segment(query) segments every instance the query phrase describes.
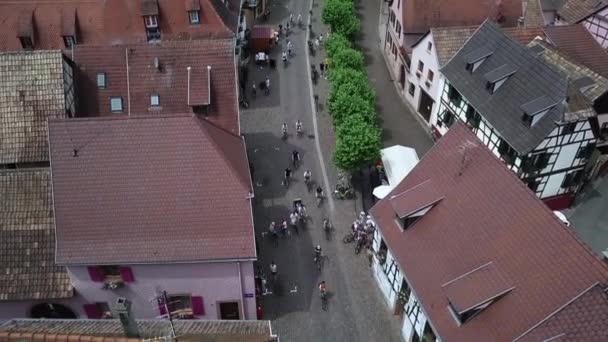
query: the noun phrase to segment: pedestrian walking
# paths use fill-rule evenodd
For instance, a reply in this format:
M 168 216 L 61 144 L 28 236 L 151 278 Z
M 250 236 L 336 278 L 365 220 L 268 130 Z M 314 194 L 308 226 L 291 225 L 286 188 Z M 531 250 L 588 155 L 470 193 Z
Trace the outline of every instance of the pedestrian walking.
M 268 75 L 267 74 L 265 81 L 265 87 L 266 85 L 265 89 L 266 95 L 269 95 L 270 89 L 270 79 Z
M 252 98 L 255 99 L 257 94 L 257 91 L 255 81 L 252 85 Z
M 320 34 L 319 37 L 319 42 L 322 43 L 323 39 L 323 34 Z
M 320 42 L 318 38 L 316 38 L 314 42 L 315 48 L 318 49 L 319 49 L 320 45 Z
M 297 17 L 298 24 L 301 28 L 302 24 L 302 17 L 301 13 L 299 14 L 298 15 L 298 19 Z
M 290 24 L 288 21 L 286 24 L 286 29 L 285 36 L 287 37 L 289 36 L 290 28 Z
M 321 76 L 325 76 L 324 68 L 325 64 L 322 62 L 320 63 L 319 64 L 321 75 Z
M 293 24 L 294 18 L 294 17 L 293 13 L 290 13 L 289 22 Z
M 293 45 L 291 41 L 289 39 L 287 42 L 288 55 L 291 57 L 292 55 L 292 47 Z

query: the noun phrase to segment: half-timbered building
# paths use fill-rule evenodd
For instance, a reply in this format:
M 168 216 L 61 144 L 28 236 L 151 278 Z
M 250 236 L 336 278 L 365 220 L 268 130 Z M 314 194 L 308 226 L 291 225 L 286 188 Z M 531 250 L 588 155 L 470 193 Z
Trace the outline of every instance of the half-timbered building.
M 586 163 L 595 148 L 596 138 L 588 120 L 595 115 L 594 110 L 575 101 L 580 94 L 574 86 L 569 87 L 568 79 L 536 54 L 507 35 L 493 22 L 486 20 L 441 71 L 446 79 L 439 104 L 438 119 L 434 130 L 443 135 L 456 120 L 464 121 L 468 126 L 495 155 L 499 157 L 542 199 L 552 208 L 557 209 L 568 207 L 583 183 Z
M 556 24 L 570 24 L 581 23 L 593 36 L 600 45 L 604 48 L 608 48 L 608 0 L 566 0 L 558 12 Z
M 588 248 L 511 172 L 488 149 L 462 122 L 456 122 L 449 132 L 441 138 L 400 184 L 374 206 L 370 212 L 378 227 L 374 235 L 372 265 L 374 276 L 390 309 L 401 316 L 404 341 L 604 341 L 608 340 L 608 297 L 606 293 L 608 265 Z

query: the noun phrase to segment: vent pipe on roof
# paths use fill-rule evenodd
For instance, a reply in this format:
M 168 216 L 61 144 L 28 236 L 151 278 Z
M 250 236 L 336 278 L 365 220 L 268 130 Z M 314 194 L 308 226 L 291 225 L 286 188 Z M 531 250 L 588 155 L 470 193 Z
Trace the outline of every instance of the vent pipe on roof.
M 154 67 L 158 70 L 160 70 L 160 62 L 158 57 L 155 57 L 154 60 Z
M 123 297 L 119 297 L 114 304 L 112 309 L 115 317 L 116 315 L 119 319 L 122 327 L 126 336 L 129 337 L 139 338 L 139 333 L 137 324 L 131 311 L 131 303 L 128 299 Z
M 208 79 L 207 81 L 208 90 L 207 88 L 208 94 L 208 104 L 210 104 L 211 103 L 210 98 L 211 98 L 210 83 L 211 82 L 210 77 L 211 67 L 209 64 L 207 67 L 208 75 L 207 74 Z
M 190 107 L 190 82 L 191 66 L 188 66 L 187 69 L 187 103 Z

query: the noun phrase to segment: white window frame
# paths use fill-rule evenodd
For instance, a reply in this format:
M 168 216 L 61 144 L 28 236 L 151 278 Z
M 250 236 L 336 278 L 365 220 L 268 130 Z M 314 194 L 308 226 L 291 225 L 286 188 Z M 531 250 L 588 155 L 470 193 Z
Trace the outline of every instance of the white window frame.
M 98 89 L 105 89 L 107 86 L 106 74 L 104 72 L 100 72 L 96 74 L 96 82 Z M 100 81 L 100 76 L 102 81 L 101 83 Z M 99 84 L 102 83 L 104 84 Z
M 160 98 L 158 94 L 151 94 L 150 97 L 150 106 L 155 107 L 161 106 L 160 105 Z
M 123 104 L 122 97 L 116 97 L 112 96 L 114 97 L 110 97 L 110 109 L 112 113 L 119 113 L 123 111 Z M 120 109 L 115 109 L 113 104 L 116 103 L 113 101 L 121 101 L 119 102 L 120 106 Z
M 144 20 L 146 28 L 158 28 L 158 17 L 155 15 L 146 15 L 148 16 L 144 16 Z
M 192 25 L 196 25 L 200 24 L 200 15 L 198 10 L 191 10 L 193 11 L 188 11 L 188 15 L 190 24 Z

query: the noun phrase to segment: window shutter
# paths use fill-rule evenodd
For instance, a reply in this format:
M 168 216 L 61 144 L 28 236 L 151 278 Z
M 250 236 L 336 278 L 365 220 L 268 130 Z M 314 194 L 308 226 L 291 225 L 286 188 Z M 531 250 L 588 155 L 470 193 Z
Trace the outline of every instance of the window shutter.
M 193 315 L 198 316 L 204 316 L 205 314 L 204 306 L 203 297 L 199 296 L 192 296 L 191 299 L 192 309 Z
M 82 306 L 86 314 L 87 318 L 92 319 L 101 319 L 102 317 L 102 313 L 97 304 L 86 304 Z
M 120 267 L 119 269 L 121 277 L 122 280 L 126 283 L 134 282 L 134 277 L 132 271 L 130 267 Z
M 93 282 L 103 282 L 105 279 L 104 275 L 102 271 L 99 267 L 95 266 L 88 266 L 87 268 L 90 278 Z

